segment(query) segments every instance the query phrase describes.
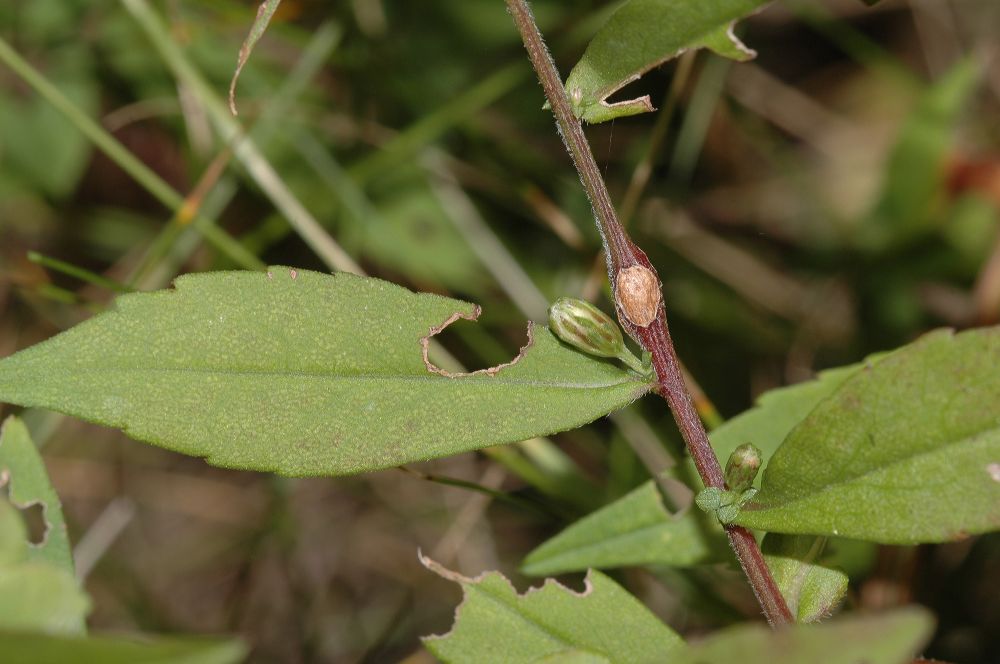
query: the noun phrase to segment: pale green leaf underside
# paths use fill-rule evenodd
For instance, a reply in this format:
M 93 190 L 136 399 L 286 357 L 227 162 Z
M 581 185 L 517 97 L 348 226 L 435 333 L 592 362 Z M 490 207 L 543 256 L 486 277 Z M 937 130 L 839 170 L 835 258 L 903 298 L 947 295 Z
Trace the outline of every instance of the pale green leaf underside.
M 575 523 L 533 551 L 525 558 L 522 568 L 526 574 L 541 576 L 589 569 L 658 564 L 681 567 L 690 566 L 720 559 L 726 549 L 725 539 L 721 528 L 695 508 L 676 518 L 665 512 L 657 486 L 651 480 L 625 496 Z
M 24 423 L 16 417 L 8 417 L 0 428 L 0 486 L 6 484 L 9 497 L 21 509 L 38 504 L 42 505 L 46 531 L 42 543 L 28 548 L 28 558 L 53 563 L 73 575 L 74 568 L 66 526 L 59 498 L 49 480 L 46 468 Z
M 502 662 L 509 664 L 544 662 L 620 662 L 629 664 L 667 661 L 664 656 L 682 646 L 681 638 L 662 623 L 635 598 L 602 573 L 592 571 L 588 574 L 584 591 L 577 593 L 549 579 L 542 587 L 519 594 L 505 577 L 497 572 L 488 572 L 474 579 L 466 578 L 449 571 L 427 559 L 422 561 L 439 575 L 462 584 L 464 599 L 457 612 L 453 629 L 446 635 L 424 638 L 425 646 L 444 662 Z
M 879 615 L 855 615 L 816 625 L 795 625 L 775 631 L 762 624 L 743 625 L 720 631 L 702 642 L 683 649 L 670 659 L 670 664 L 777 664 L 898 664 L 911 661 L 933 630 L 933 619 L 927 610 L 916 607 L 910 607 Z
M 457 316 L 473 318 L 479 310 L 474 305 L 434 295 L 418 294 L 377 279 L 274 268 L 267 273 L 227 272 L 183 276 L 176 281 L 175 290 L 120 296 L 114 309 L 32 348 L 0 361 L 0 401 L 48 408 L 125 430 L 130 436 L 187 454 L 202 456 L 217 465 L 303 476 L 350 474 L 433 458 L 573 428 L 629 403 L 649 389 L 646 381 L 611 362 L 592 358 L 562 345 L 545 327 L 534 327 L 534 341 L 518 362 L 497 372 L 450 378 L 430 372 L 422 359 L 422 341 L 436 327 Z
M 770 461 L 763 478 L 761 491 L 739 515 L 738 522 L 749 527 L 778 532 L 837 535 L 885 543 L 941 542 L 1000 528 L 1000 370 L 1000 328 L 985 328 L 954 335 L 946 330 L 932 333 L 852 376 L 830 397 L 823 401 L 792 433 Z
M 595 123 L 654 110 L 648 97 L 612 103 L 607 102 L 609 96 L 654 67 L 688 50 L 707 47 L 727 57 L 745 59 L 753 55 L 730 32 L 731 24 L 764 4 L 767 0 L 706 0 L 698 2 L 687 0 L 632 0 L 623 5 L 593 39 L 567 79 L 566 88 L 577 116 L 588 122 Z
M 822 556 L 826 538 L 801 535 L 785 535 L 770 532 L 763 541 L 762 548 L 767 564 L 778 587 L 797 622 L 807 623 L 817 621 L 829 615 L 846 594 L 849 578 L 843 571 L 823 565 Z
M 79 634 L 85 631 L 84 619 L 89 607 L 89 600 L 79 587 L 73 574 L 62 567 L 40 560 L 30 560 L 28 554 L 27 531 L 19 513 L 4 499 L 0 497 L 0 630 L 70 634 Z M 3 661 L 32 661 L 12 659 L 8 652 L 0 647 Z
M 234 664 L 244 661 L 246 656 L 246 648 L 240 641 L 192 637 L 167 639 L 146 637 L 110 636 L 78 638 L 37 634 L 0 632 L 0 649 L 6 662 L 30 662 L 34 664 L 63 664 L 70 662 L 114 664 Z

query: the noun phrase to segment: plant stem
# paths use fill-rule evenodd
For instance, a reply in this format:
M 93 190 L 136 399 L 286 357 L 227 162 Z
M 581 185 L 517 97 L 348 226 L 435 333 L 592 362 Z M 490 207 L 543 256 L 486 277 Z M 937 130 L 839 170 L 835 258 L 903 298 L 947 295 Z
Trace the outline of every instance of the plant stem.
M 605 248 L 609 276 L 619 319 L 626 331 L 651 354 L 657 378 L 657 391 L 666 399 L 705 486 L 724 488 L 723 472 L 686 387 L 667 326 L 660 285 L 655 270 L 642 250 L 631 241 L 620 223 L 580 122 L 573 113 L 561 79 L 525 0 L 505 0 L 521 36 L 530 59 L 556 117 L 557 125 L 590 199 Z M 731 544 L 769 623 L 778 626 L 793 622 L 792 616 L 768 569 L 754 537 L 747 529 L 729 525 L 726 529 Z

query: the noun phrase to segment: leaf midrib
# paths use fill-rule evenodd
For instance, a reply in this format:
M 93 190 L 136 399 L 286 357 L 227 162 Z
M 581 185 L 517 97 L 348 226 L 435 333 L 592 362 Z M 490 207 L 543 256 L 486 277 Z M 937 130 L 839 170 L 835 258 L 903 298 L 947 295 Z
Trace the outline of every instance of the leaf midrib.
M 83 373 L 182 373 L 218 375 L 296 378 L 318 378 L 330 380 L 344 380 L 430 382 L 439 383 L 445 380 L 453 380 L 486 384 L 491 382 L 506 386 L 511 385 L 555 389 L 577 390 L 586 389 L 607 389 L 627 385 L 634 385 L 637 389 L 649 386 L 639 381 L 624 379 L 610 382 L 588 383 L 560 381 L 552 382 L 480 375 L 469 375 L 450 378 L 429 373 L 425 375 L 411 374 L 381 374 L 373 373 L 341 374 L 302 370 L 234 369 L 187 367 L 61 367 L 59 372 L 49 368 L 45 373 Z M 4 372 L 4 368 L 0 366 L 0 377 Z M 35 377 L 44 372 L 35 372 Z

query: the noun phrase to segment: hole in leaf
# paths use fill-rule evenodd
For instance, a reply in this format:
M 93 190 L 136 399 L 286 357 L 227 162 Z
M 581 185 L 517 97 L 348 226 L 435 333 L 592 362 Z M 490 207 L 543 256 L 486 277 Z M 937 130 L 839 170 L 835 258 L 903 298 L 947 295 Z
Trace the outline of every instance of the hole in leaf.
M 509 363 L 520 354 L 522 347 L 528 343 L 525 323 L 519 320 L 517 325 L 506 325 L 500 329 L 490 325 L 488 317 L 483 315 L 476 322 L 460 318 L 432 337 L 465 366 L 466 372 L 473 372 Z M 486 324 L 482 321 L 486 317 Z
M 44 506 L 38 502 L 27 507 L 20 507 L 15 504 L 15 508 L 20 512 L 25 524 L 28 535 L 28 542 L 33 545 L 38 546 L 44 542 L 46 533 L 48 526 L 44 517 Z
M 21 514 L 27 533 L 28 542 L 35 546 L 41 545 L 45 539 L 48 527 L 45 517 L 43 504 L 39 502 L 32 503 L 25 507 L 18 505 L 10 496 L 10 474 L 5 470 L 0 476 L 0 495 Z

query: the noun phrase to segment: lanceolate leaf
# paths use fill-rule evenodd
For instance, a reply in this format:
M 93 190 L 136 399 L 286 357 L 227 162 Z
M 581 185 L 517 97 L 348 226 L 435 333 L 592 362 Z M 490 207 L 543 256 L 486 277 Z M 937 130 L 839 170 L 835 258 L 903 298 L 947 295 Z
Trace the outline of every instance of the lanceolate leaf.
M 46 561 L 62 568 L 70 574 L 75 573 L 67 531 L 60 501 L 49 480 L 45 466 L 23 422 L 15 417 L 9 417 L 0 428 L 0 487 L 6 486 L 11 501 L 18 507 L 23 509 L 38 504 L 42 506 L 46 531 L 42 542 L 28 549 L 29 558 Z
M 608 97 L 656 66 L 691 49 L 707 47 L 729 58 L 746 59 L 754 55 L 736 39 L 731 30 L 734 21 L 745 16 L 767 1 L 763 0 L 632 0 L 622 6 L 592 40 L 582 58 L 569 75 L 566 88 L 577 116 L 589 122 L 594 123 L 653 110 L 649 97 L 609 103 Z
M 912 661 L 933 630 L 933 619 L 926 610 L 914 606 L 885 614 L 855 616 L 817 625 L 796 625 L 773 631 L 764 624 L 741 625 L 716 633 L 704 641 L 678 651 L 669 661 L 674 664 L 798 664 L 806 662 L 813 664 L 899 664 Z
M 439 574 L 462 585 L 464 600 L 458 611 L 453 629 L 447 635 L 426 637 L 424 643 L 432 653 L 445 662 L 500 661 L 511 664 L 534 662 L 595 662 L 648 663 L 671 661 L 670 654 L 683 646 L 679 636 L 662 623 L 636 599 L 603 574 L 592 570 L 587 576 L 584 590 L 578 593 L 550 580 L 541 587 L 519 594 L 507 579 L 497 572 L 488 572 L 474 579 L 463 577 L 424 558 L 423 563 Z
M 851 377 L 830 397 L 822 402 L 792 433 L 770 461 L 763 478 L 761 492 L 741 511 L 737 522 L 749 527 L 778 532 L 838 535 L 885 543 L 941 542 L 1000 528 L 1000 371 L 1000 328 L 985 328 L 956 335 L 948 331 L 933 332 Z
M 429 336 L 459 317 L 475 319 L 477 306 L 430 294 L 417 294 L 376 279 L 275 268 L 266 273 L 230 272 L 184 276 L 176 281 L 176 290 L 120 296 L 114 309 L 50 340 L 0 361 L 0 401 L 49 408 L 125 430 L 132 437 L 188 454 L 206 457 L 211 464 L 294 475 L 334 475 L 366 471 L 511 442 L 575 427 L 629 403 L 648 389 L 647 381 L 609 361 L 593 358 L 564 346 L 544 327 L 533 327 L 533 340 L 513 365 L 452 378 L 435 372 L 422 355 Z
M 659 564 L 671 566 L 690 566 L 721 558 L 727 547 L 722 529 L 699 510 L 694 509 L 674 518 L 664 509 L 658 489 L 652 481 L 647 483 L 606 507 L 582 519 L 526 556 L 523 566 L 524 573 L 539 576 L 597 568 L 610 568 L 635 565 Z

